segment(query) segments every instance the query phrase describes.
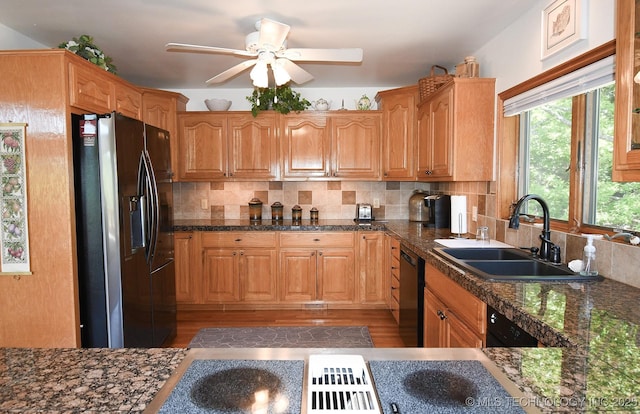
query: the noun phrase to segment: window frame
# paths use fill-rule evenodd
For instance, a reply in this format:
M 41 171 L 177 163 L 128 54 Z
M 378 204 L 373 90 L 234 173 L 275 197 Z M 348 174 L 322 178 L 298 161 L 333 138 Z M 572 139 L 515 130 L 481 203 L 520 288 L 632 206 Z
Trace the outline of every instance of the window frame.
M 518 199 L 517 187 L 518 181 L 518 160 L 520 135 L 519 131 L 521 119 L 520 115 L 504 117 L 504 102 L 509 99 L 602 59 L 615 55 L 616 40 L 612 40 L 581 55 L 546 71 L 532 78 L 498 94 L 497 145 L 497 153 L 499 162 L 497 166 L 496 209 L 499 218 L 508 219 L 511 213 L 511 207 Z M 594 226 L 582 223 L 583 205 L 582 198 L 584 178 L 584 159 L 576 164 L 577 157 L 585 132 L 585 107 L 586 99 L 585 95 L 580 95 L 573 98 L 573 115 L 571 144 L 570 187 L 568 221 L 551 220 L 551 229 L 566 232 L 581 232 L 605 233 L 605 228 Z

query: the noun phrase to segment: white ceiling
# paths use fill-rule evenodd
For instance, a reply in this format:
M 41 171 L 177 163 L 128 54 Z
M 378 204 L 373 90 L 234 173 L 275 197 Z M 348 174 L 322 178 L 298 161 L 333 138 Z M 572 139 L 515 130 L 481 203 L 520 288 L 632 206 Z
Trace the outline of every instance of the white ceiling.
M 51 48 L 82 34 L 94 36 L 94 41 L 116 64 L 119 75 L 130 82 L 144 86 L 169 89 L 206 88 L 205 80 L 241 62 L 241 57 L 165 52 L 164 44 L 174 42 L 243 49 L 245 36 L 254 30 L 255 22 L 264 17 L 291 25 L 287 47 L 333 48 L 360 47 L 365 52 L 362 64 L 300 64 L 316 79 L 295 88 L 352 87 L 411 84 L 426 75 L 433 64 L 452 67 L 486 43 L 536 3 L 526 0 L 302 0 L 230 0 L 226 2 L 210 0 L 63 0 L 0 0 L 0 23 L 11 28 Z M 247 70 L 233 79 L 214 88 L 246 88 L 251 82 Z

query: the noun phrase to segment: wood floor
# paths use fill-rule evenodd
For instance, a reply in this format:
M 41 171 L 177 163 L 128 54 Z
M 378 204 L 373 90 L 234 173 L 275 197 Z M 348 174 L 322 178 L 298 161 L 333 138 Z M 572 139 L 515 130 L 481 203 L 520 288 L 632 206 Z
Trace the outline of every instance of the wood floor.
M 186 347 L 195 335 L 201 328 L 214 327 L 245 327 L 268 326 L 367 326 L 375 347 L 384 348 L 403 347 L 404 345 L 398 333 L 398 327 L 391 313 L 387 310 L 342 310 L 334 309 L 312 310 L 297 310 L 266 310 L 244 311 L 204 311 L 180 310 L 177 314 L 177 333 L 175 337 L 167 346 L 172 347 Z

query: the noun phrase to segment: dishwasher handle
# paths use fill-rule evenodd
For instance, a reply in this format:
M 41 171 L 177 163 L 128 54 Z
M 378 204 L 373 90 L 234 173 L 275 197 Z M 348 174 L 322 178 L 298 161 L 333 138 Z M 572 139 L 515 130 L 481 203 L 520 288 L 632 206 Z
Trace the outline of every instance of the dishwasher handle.
M 413 267 L 417 267 L 417 258 L 410 255 L 404 251 L 401 251 L 401 258 L 405 260 L 407 262 Z

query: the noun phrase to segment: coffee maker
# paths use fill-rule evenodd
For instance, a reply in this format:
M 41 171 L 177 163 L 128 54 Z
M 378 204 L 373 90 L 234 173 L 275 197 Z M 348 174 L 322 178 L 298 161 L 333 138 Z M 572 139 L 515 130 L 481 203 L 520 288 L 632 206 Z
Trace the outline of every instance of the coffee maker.
M 409 221 L 422 222 L 425 227 L 446 228 L 450 226 L 450 196 L 441 194 L 429 194 L 421 190 L 415 190 L 409 201 Z

